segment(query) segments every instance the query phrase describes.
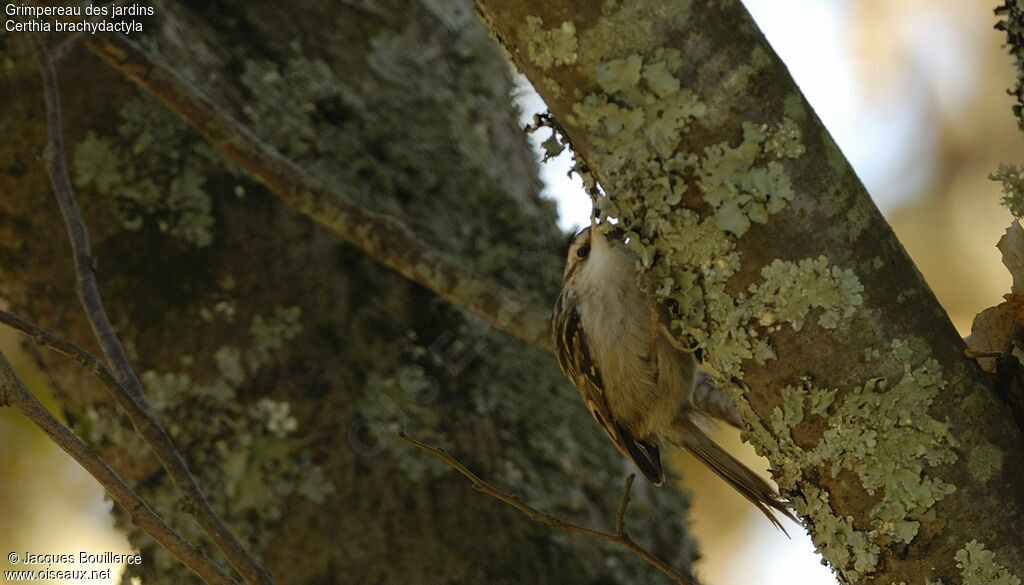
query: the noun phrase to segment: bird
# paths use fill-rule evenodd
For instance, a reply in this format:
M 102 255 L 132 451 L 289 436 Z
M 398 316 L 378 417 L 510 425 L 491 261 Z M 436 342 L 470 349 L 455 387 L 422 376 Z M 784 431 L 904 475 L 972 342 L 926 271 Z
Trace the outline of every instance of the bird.
M 642 292 L 636 280 L 635 257 L 619 238 L 602 235 L 593 219 L 590 226 L 577 233 L 570 245 L 561 288 L 552 313 L 553 342 L 560 369 L 579 391 L 591 414 L 618 450 L 654 485 L 660 485 L 666 477 L 659 452 L 663 441 L 689 451 L 764 513 L 775 526 L 786 532 L 775 513 L 798 521 L 776 489 L 714 442 L 703 430 L 712 419 L 694 404 L 694 389 L 699 370 L 692 351 L 685 351 L 668 331 L 666 311 L 651 296 Z

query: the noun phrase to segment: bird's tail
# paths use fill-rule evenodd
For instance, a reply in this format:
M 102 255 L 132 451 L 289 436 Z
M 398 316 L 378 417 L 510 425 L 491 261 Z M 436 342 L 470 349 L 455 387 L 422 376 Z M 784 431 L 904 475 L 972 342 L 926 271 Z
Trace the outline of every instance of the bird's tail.
M 725 481 L 750 501 L 769 518 L 772 523 L 788 535 L 774 512 L 779 513 L 795 522 L 799 522 L 775 488 L 712 441 L 694 422 L 683 416 L 675 420 L 666 439 L 670 442 L 691 452 Z

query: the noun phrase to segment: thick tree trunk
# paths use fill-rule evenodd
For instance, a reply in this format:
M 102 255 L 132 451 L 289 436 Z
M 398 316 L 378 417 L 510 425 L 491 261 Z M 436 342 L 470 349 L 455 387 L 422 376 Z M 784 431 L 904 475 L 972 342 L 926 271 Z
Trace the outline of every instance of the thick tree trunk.
M 772 461 L 777 481 L 805 520 L 820 551 L 845 583 L 957 582 L 969 575 L 1024 576 L 1024 545 L 1019 528 L 1024 517 L 1024 466 L 1020 432 L 975 363 L 963 356 L 963 343 L 854 174 L 740 3 L 642 1 L 610 2 L 476 0 L 484 20 L 543 97 L 608 196 L 601 201 L 603 212 L 624 228 L 643 265 L 641 279 L 673 308 L 675 333 L 697 349 L 705 365 L 733 387 L 753 443 Z
M 159 414 L 214 505 L 281 583 L 577 582 L 650 580 L 656 571 L 629 554 L 585 539 L 557 534 L 497 502 L 475 494 L 461 476 L 393 438 L 395 429 L 444 446 L 494 483 L 523 494 L 539 507 L 591 525 L 610 527 L 620 494 L 622 464 L 557 370 L 553 357 L 498 332 L 396 275 L 282 203 L 227 161 L 169 112 L 90 54 L 77 50 L 59 65 L 68 149 L 80 202 L 91 230 L 101 293 Z M 137 40 L 276 148 L 343 195 L 371 210 L 400 216 L 424 240 L 466 266 L 510 288 L 542 298 L 554 298 L 563 260 L 552 205 L 539 199 L 535 165 L 514 117 L 507 65 L 466 2 L 365 3 L 189 2 L 159 4 Z M 5 82 L 0 158 L 9 162 L 0 177 L 0 292 L 13 310 L 92 349 L 91 334 L 75 299 L 71 262 L 58 210 L 35 152 L 45 139 L 38 75 L 21 34 L 0 36 Z M 81 435 L 87 437 L 183 535 L 201 544 L 198 528 L 177 507 L 177 496 L 150 456 L 85 372 L 54 355 L 42 353 Z M 670 490 L 640 491 L 629 519 L 631 533 L 684 573 L 696 555 L 682 519 L 684 499 Z M 131 541 L 142 550 L 147 581 L 176 583 L 186 570 L 128 525 Z

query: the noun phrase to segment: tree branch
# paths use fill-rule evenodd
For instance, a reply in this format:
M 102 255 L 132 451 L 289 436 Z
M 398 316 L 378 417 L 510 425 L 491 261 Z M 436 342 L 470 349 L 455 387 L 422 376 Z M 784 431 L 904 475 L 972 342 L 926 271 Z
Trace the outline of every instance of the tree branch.
M 1015 527 L 1024 522 L 1024 491 L 1005 489 L 1024 482 L 1021 433 L 977 365 L 964 359 L 962 340 L 861 183 L 739 0 L 666 3 L 659 0 L 637 0 L 612 4 L 559 0 L 474 0 L 479 15 L 544 100 L 578 156 L 600 182 L 599 210 L 614 218 L 644 262 L 637 276 L 673 310 L 673 332 L 684 335 L 707 369 L 729 385 L 749 441 L 772 462 L 774 478 L 811 529 L 813 542 L 844 583 L 959 580 L 958 560 L 975 534 L 1004 566 L 1024 567 L 1024 543 Z
M 162 518 L 145 503 L 96 452 L 50 414 L 22 383 L 1 351 L 0 353 L 0 407 L 9 405 L 17 410 L 45 433 L 55 444 L 69 455 L 104 487 L 107 493 L 121 508 L 133 523 L 143 530 L 210 585 L 239 585 L 236 581 L 199 549 L 187 541 L 165 523 Z
M 471 481 L 473 489 L 510 505 L 534 520 L 555 529 L 621 545 L 680 585 L 694 585 L 693 581 L 682 575 L 632 540 L 626 533 L 624 527 L 626 509 L 630 500 L 631 487 L 635 476 L 631 473 L 627 478 L 624 491 L 615 521 L 616 533 L 612 534 L 579 526 L 538 510 L 513 494 L 502 490 L 486 482 L 441 448 L 431 446 L 410 437 L 403 432 L 398 432 L 397 436 L 402 441 L 437 457 Z
M 51 57 L 35 34 L 27 35 L 42 77 L 47 123 L 47 142 L 42 156 L 66 225 L 72 248 L 79 297 L 87 317 L 118 382 L 112 393 L 115 399 L 124 409 L 136 430 L 151 448 L 183 497 L 183 508 L 191 514 L 246 582 L 252 585 L 274 585 L 269 572 L 251 556 L 239 540 L 223 523 L 206 498 L 184 460 L 154 415 L 137 376 L 106 314 L 96 283 L 87 227 L 77 204 L 64 158 L 63 137 L 58 79 Z
M 625 516 L 627 508 L 631 498 L 631 489 L 636 475 L 632 473 L 627 476 L 625 485 L 621 499 L 619 508 L 616 514 L 615 523 L 616 534 L 625 537 Z
M 92 33 L 86 29 L 75 33 L 65 38 L 50 51 L 51 60 L 55 63 L 62 59 Z M 113 0 L 104 6 L 108 12 L 94 16 L 89 22 L 96 23 L 109 17 L 110 8 L 126 4 L 128 0 Z
M 99 358 L 73 342 L 60 337 L 16 315 L 6 311 L 0 310 L 0 322 L 29 336 L 36 345 L 49 348 L 72 359 L 82 365 L 102 382 L 110 390 L 112 397 L 116 399 L 120 398 L 119 403 L 126 398 L 127 394 L 114 375 Z M 136 402 L 132 401 L 130 406 L 137 407 Z
M 47 140 L 42 156 L 69 235 L 77 282 L 78 295 L 94 333 L 104 353 L 131 397 L 145 404 L 144 393 L 105 311 L 96 283 L 88 231 L 75 198 L 64 158 L 63 127 L 60 110 L 58 82 L 52 60 L 36 35 L 28 35 L 42 77 L 47 125 Z
M 435 251 L 416 237 L 406 224 L 394 217 L 362 209 L 336 190 L 327 188 L 301 168 L 233 119 L 217 105 L 164 64 L 152 59 L 135 44 L 121 35 L 99 33 L 84 41 L 87 48 L 155 98 L 193 127 L 212 144 L 293 208 L 364 251 L 379 262 L 453 303 L 475 314 L 494 326 L 537 347 L 551 351 L 549 305 L 507 288 L 464 268 Z

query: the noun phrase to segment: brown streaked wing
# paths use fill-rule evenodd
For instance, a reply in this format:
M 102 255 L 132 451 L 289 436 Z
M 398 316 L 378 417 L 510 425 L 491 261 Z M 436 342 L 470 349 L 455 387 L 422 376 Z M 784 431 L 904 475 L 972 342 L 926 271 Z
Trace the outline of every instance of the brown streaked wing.
M 652 484 L 659 485 L 665 480 L 658 446 L 635 438 L 613 419 L 608 406 L 600 371 L 591 355 L 578 311 L 564 311 L 564 297 L 559 297 L 555 314 L 563 317 L 563 322 L 554 324 L 554 334 L 559 337 L 556 341 L 556 355 L 562 371 L 579 390 L 589 411 L 619 451 L 637 466 Z

